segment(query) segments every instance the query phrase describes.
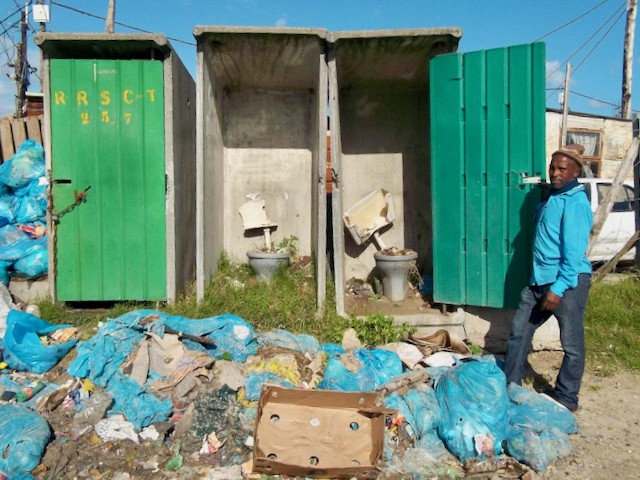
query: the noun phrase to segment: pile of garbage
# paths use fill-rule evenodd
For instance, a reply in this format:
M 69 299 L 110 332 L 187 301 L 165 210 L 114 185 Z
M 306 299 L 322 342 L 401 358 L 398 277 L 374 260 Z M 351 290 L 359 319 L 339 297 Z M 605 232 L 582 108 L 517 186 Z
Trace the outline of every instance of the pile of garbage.
M 12 157 L 0 165 L 0 282 L 9 285 L 10 275 L 15 274 L 28 278 L 36 278 L 46 273 L 48 264 L 46 230 L 47 188 L 43 147 L 33 140 L 26 140 Z
M 549 398 L 513 384 L 507 388 L 499 359 L 491 355 L 472 355 L 467 346 L 443 329 L 428 337 L 410 336 L 404 341 L 373 348 L 361 345 L 354 331 L 346 331 L 342 344 L 321 344 L 314 337 L 281 330 L 258 332 L 240 316 L 229 314 L 196 320 L 152 310 L 135 310 L 101 324 L 92 339 L 78 343 L 75 326 L 52 325 L 34 315 L 11 308 L 6 317 L 0 399 L 0 478 L 123 478 L 134 478 L 156 472 L 175 472 L 175 478 L 257 479 L 303 472 L 302 476 L 328 478 L 377 478 L 455 478 L 466 473 L 495 473 L 521 479 L 531 469 L 542 471 L 555 460 L 572 452 L 568 435 L 578 430 L 573 414 Z M 295 453 L 316 447 L 322 454 L 307 456 L 303 465 L 283 456 L 280 452 Z M 346 419 L 348 427 L 343 433 L 334 422 Z M 307 430 L 314 432 L 311 443 L 302 437 Z M 353 445 L 358 451 L 344 454 Z

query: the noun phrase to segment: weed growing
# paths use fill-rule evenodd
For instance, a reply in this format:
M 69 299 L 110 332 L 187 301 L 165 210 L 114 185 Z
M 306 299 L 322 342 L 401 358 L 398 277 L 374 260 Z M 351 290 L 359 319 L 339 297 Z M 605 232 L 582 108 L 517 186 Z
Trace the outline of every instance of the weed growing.
M 410 329 L 406 326 L 397 326 L 392 317 L 376 314 L 363 318 L 343 318 L 336 314 L 334 285 L 328 281 L 325 306 L 321 315 L 317 313 L 315 272 L 312 263 L 296 262 L 289 268 L 281 270 L 269 283 L 257 282 L 248 265 L 231 262 L 224 254 L 219 262 L 217 271 L 201 302 L 197 302 L 194 286 L 172 305 L 157 306 L 152 303 L 120 303 L 111 308 L 95 311 L 70 309 L 50 301 L 39 302 L 42 318 L 56 324 L 66 323 L 79 326 L 83 340 L 93 335 L 98 322 L 113 318 L 135 309 L 144 308 L 158 309 L 170 314 L 196 319 L 231 313 L 239 316 L 251 323 L 258 332 L 280 328 L 296 333 L 305 333 L 315 336 L 321 342 L 340 342 L 345 329 L 354 328 L 363 344 L 379 345 L 401 339 Z

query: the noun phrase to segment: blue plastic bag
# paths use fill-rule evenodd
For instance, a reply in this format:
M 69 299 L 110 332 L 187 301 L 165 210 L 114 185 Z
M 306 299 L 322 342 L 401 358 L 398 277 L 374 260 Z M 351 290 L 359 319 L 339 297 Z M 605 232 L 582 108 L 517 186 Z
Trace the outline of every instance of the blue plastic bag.
M 248 401 L 256 401 L 259 399 L 263 383 L 273 384 L 289 388 L 295 388 L 296 386 L 278 376 L 271 372 L 256 372 L 248 375 L 245 379 L 245 388 L 244 399 Z
M 0 228 L 0 259 L 13 262 L 24 255 L 25 248 L 31 240 L 28 234 L 20 230 L 14 225 L 10 224 Z
M 392 379 L 402 374 L 402 363 L 398 355 L 394 352 L 378 349 L 367 350 L 363 349 L 354 349 L 353 354 L 354 359 L 361 365 L 358 371 L 354 372 L 350 371 L 344 364 L 341 356 L 334 355 L 329 358 L 325 367 L 324 377 L 317 388 L 331 390 L 372 392 Z
M 42 245 L 41 247 L 20 258 L 14 262 L 14 267 L 15 271 L 29 278 L 35 278 L 47 273 L 48 265 L 48 251 L 46 245 Z
M 29 478 L 24 476 L 38 466 L 51 435 L 50 427 L 46 420 L 36 413 L 24 407 L 3 403 L 0 407 L 0 449 L 3 453 L 0 457 L 0 471 L 10 478 Z
M 17 205 L 17 201 L 16 196 L 6 195 L 1 197 L 0 198 L 0 228 L 8 224 L 15 223 L 15 212 Z
M 519 461 L 528 465 L 537 471 L 544 471 L 550 463 L 558 459 L 570 455 L 572 448 L 568 435 L 578 431 L 578 425 L 573 415 L 569 410 L 540 394 L 515 384 L 510 384 L 507 390 L 511 403 L 508 416 L 509 426 L 507 433 L 506 446 L 508 453 Z
M 17 310 L 10 310 L 7 319 L 7 327 L 4 338 L 3 346 L 4 361 L 14 370 L 29 371 L 35 373 L 44 373 L 54 367 L 69 351 L 76 343 L 75 339 L 63 343 L 51 345 L 43 345 L 40 338 L 57 330 L 69 327 L 69 325 L 53 325 L 33 315 Z
M 126 313 L 115 319 L 108 320 L 93 338 L 78 345 L 76 359 L 67 367 L 70 375 L 88 379 L 98 385 L 104 387 L 115 401 L 111 411 L 124 413 L 137 429 L 168 418 L 172 403 L 170 398 L 160 399 L 121 373 L 120 367 L 135 350 L 148 333 L 152 332 L 162 336 L 166 326 L 185 334 L 212 338 L 217 346 L 206 348 L 198 343 L 182 338 L 182 342 L 189 349 L 204 351 L 215 357 L 221 357 L 228 352 L 235 361 L 244 361 L 248 355 L 255 353 L 257 349 L 252 326 L 238 316 L 229 314 L 200 320 L 193 320 L 152 310 L 139 310 Z
M 506 436 L 508 419 L 509 401 L 506 388 L 506 379 L 504 374 L 494 362 L 469 361 L 448 369 L 440 378 L 436 386 L 436 394 L 443 417 L 437 432 L 449 449 L 453 453 L 463 462 L 472 457 L 483 457 L 476 448 L 476 442 L 484 438 L 493 440 L 493 447 L 489 441 L 483 446 L 492 450 L 495 456 L 502 454 L 502 443 Z
M 16 153 L 8 160 L 0 166 L 0 182 L 12 188 L 17 189 L 27 186 L 33 180 L 45 175 L 45 170 L 44 151 L 42 146 L 33 140 L 26 140 L 21 145 Z
M 551 425 L 563 432 L 567 434 L 572 434 L 578 432 L 578 425 L 574 416 L 569 410 L 564 407 L 559 405 L 549 398 L 530 390 L 516 384 L 512 382 L 507 389 L 508 395 L 511 403 L 508 414 L 508 421 L 510 426 L 517 426 L 531 429 L 540 432 L 546 429 Z
M 273 345 L 286 348 L 314 356 L 319 351 L 319 343 L 317 339 L 307 334 L 299 334 L 297 335 L 282 329 L 277 328 L 272 331 L 258 334 L 256 338 L 259 348 L 268 345 Z
M 111 378 L 107 390 L 113 398 L 113 404 L 107 413 L 122 413 L 128 421 L 132 423 L 137 431 L 153 423 L 164 421 L 168 419 L 173 409 L 173 403 L 171 397 L 161 399 L 148 392 L 134 380 L 126 376 L 122 372 L 118 371 Z
M 15 218 L 15 223 L 23 224 L 33 222 L 38 220 L 42 220 L 45 218 L 46 210 L 46 202 L 44 205 L 37 199 L 28 196 L 26 197 L 16 197 Z
M 507 450 L 509 454 L 517 460 L 528 465 L 538 472 L 542 472 L 547 468 L 549 464 L 556 460 L 571 455 L 572 447 L 568 435 L 556 428 L 549 426 L 549 428 L 541 432 L 526 428 L 514 426 L 508 429 L 507 438 Z
M 8 286 L 10 281 L 9 276 L 9 269 L 11 266 L 13 262 L 2 260 L 0 260 L 0 280 L 4 285 Z

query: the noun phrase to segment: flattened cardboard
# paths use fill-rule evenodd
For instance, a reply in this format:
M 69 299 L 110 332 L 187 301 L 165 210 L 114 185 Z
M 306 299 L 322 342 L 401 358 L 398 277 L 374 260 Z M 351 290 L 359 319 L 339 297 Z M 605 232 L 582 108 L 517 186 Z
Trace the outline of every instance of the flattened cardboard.
M 378 406 L 378 395 L 371 393 L 291 389 L 264 384 L 259 401 L 254 434 L 254 472 L 309 477 L 375 479 L 379 474 L 378 465 L 383 452 L 385 417 L 395 412 L 383 406 Z

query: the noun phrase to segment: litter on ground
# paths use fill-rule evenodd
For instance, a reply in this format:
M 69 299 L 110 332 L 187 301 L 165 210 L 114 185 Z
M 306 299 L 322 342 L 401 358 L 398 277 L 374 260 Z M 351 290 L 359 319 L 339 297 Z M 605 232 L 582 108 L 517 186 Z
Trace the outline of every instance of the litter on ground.
M 429 337 L 408 337 L 405 341 L 374 348 L 364 348 L 353 331 L 346 331 L 343 344 L 321 344 L 313 337 L 280 329 L 259 333 L 243 318 L 230 314 L 195 320 L 151 310 L 135 310 L 103 323 L 92 338 L 78 343 L 73 326 L 52 325 L 36 316 L 7 306 L 2 322 L 6 327 L 2 344 L 5 367 L 0 375 L 0 449 L 0 478 L 150 478 L 159 471 L 167 478 L 242 478 L 253 479 L 294 476 L 317 478 L 457 478 L 465 474 L 523 478 L 528 472 L 545 470 L 552 462 L 571 453 L 570 435 L 578 430 L 573 414 L 543 395 L 513 384 L 507 387 L 498 357 L 473 355 L 465 344 L 444 330 Z

